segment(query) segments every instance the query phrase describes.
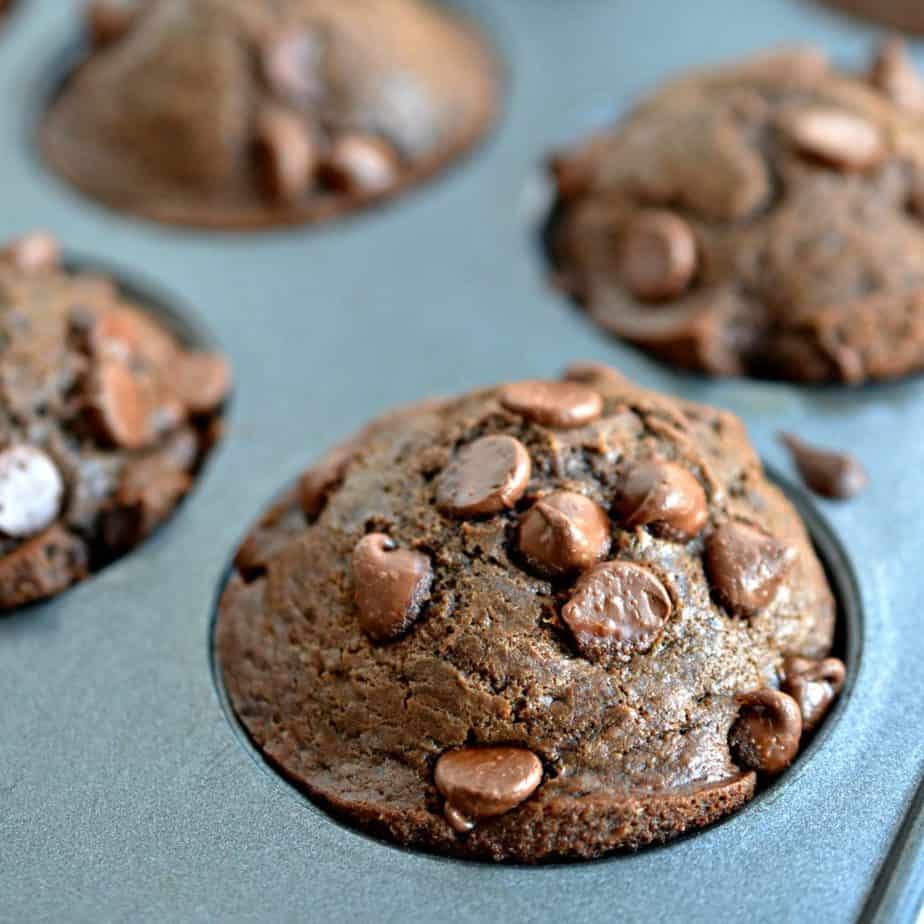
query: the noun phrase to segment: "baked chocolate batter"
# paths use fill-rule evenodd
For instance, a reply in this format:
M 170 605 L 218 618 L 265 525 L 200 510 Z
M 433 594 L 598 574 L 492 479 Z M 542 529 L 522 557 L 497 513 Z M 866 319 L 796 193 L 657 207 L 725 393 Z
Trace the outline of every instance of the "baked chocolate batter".
M 394 412 L 328 454 L 266 515 L 241 549 L 220 606 L 216 643 L 223 677 L 239 719 L 270 762 L 334 813 L 396 841 L 459 856 L 536 861 L 551 857 L 586 857 L 663 840 L 714 821 L 748 801 L 760 779 L 782 772 L 799 750 L 803 729 L 816 726 L 843 683 L 843 664 L 829 657 L 837 613 L 827 581 L 796 511 L 766 479 L 739 420 L 730 414 L 648 393 L 607 369 L 581 363 L 562 381 L 522 382 Z

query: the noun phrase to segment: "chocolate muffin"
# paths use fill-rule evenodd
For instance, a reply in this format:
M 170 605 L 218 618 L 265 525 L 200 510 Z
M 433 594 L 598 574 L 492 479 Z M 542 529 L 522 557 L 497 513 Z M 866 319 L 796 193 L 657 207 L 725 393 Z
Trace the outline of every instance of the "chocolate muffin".
M 867 75 L 836 73 L 818 50 L 789 50 L 678 80 L 658 91 L 614 127 L 550 162 L 558 195 L 547 238 L 558 279 L 601 326 L 675 366 L 718 375 L 746 375 L 809 382 L 860 383 L 899 377 L 924 368 L 924 85 L 902 46 L 892 41 L 882 45 Z
M 105 0 L 88 6 L 88 28 L 93 47 L 50 106 L 40 136 L 45 157 L 54 169 L 87 194 L 114 207 L 168 223 L 224 227 L 268 226 L 324 219 L 393 195 L 419 182 L 472 146 L 490 126 L 497 104 L 498 76 L 492 54 L 473 29 L 448 11 L 419 0 L 277 0 L 271 4 L 241 0 L 138 0 L 130 4 Z
M 61 268 L 54 239 L 38 233 L 11 244 L 0 255 L 0 609 L 8 609 L 56 595 L 135 546 L 166 518 L 189 490 L 199 466 L 217 434 L 220 408 L 229 388 L 229 368 L 220 356 L 185 348 L 176 337 L 102 276 Z
M 739 421 L 730 414 L 648 393 L 608 371 L 584 364 L 561 381 L 521 382 L 394 412 L 328 454 L 273 506 L 242 546 L 221 601 L 216 633 L 217 658 L 234 711 L 267 760 L 320 803 L 348 821 L 401 843 L 457 856 L 533 862 L 553 857 L 586 858 L 667 839 L 717 820 L 750 800 L 760 782 L 787 768 L 842 686 L 845 665 L 830 656 L 836 604 L 800 518 L 778 489 L 768 483 Z
M 924 8 L 919 0 L 820 0 L 827 5 L 880 24 L 914 33 L 924 33 Z

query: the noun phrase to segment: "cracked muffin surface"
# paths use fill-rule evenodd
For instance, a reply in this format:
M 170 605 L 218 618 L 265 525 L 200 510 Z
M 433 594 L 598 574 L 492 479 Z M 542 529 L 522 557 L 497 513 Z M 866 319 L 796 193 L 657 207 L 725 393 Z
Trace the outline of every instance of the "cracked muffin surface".
M 219 436 L 221 406 L 230 387 L 230 371 L 223 357 L 182 345 L 176 336 L 102 274 L 62 268 L 54 238 L 34 233 L 0 250 L 0 610 L 53 596 L 135 547 L 166 519 L 190 489 L 205 455 Z
M 866 74 L 852 75 L 836 72 L 821 52 L 810 49 L 784 50 L 668 83 L 612 128 L 550 161 L 558 196 L 547 236 L 556 279 L 602 327 L 671 364 L 717 375 L 746 375 L 809 382 L 860 383 L 899 377 L 924 368 L 924 85 L 900 41 L 885 41 Z
M 378 420 L 321 459 L 269 510 L 241 547 L 220 604 L 215 643 L 223 680 L 239 720 L 270 763 L 336 815 L 401 843 L 459 856 L 532 862 L 552 857 L 584 858 L 664 840 L 709 823 L 747 802 L 761 777 L 782 771 L 797 754 L 803 729 L 815 726 L 843 684 L 843 664 L 829 657 L 836 616 L 832 592 L 797 512 L 767 478 L 734 415 L 645 392 L 606 368 L 582 364 L 560 381 L 521 382 L 402 409 Z
M 169 223 L 225 227 L 255 227 L 325 219 L 392 195 L 417 183 L 466 151 L 487 131 L 497 109 L 498 73 L 492 54 L 473 28 L 450 12 L 416 0 L 271 0 L 137 0 L 129 4 L 98 0 L 88 6 L 89 54 L 71 75 L 46 114 L 40 138 L 44 155 L 53 168 L 84 192 L 116 208 Z

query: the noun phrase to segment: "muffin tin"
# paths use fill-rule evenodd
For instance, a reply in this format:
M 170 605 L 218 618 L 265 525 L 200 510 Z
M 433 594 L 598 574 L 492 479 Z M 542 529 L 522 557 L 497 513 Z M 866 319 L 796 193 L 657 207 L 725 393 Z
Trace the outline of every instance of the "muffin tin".
M 0 619 L 0 920 L 459 920 L 592 920 L 913 921 L 924 895 L 924 734 L 920 564 L 922 547 L 924 380 L 854 390 L 701 379 L 678 374 L 599 334 L 548 285 L 536 235 L 549 199 L 539 164 L 547 151 L 583 134 L 668 73 L 785 41 L 815 41 L 846 63 L 864 61 L 874 32 L 797 0 L 751 0 L 745 15 L 733 0 L 707 0 L 678 20 L 675 0 L 640 3 L 458 0 L 495 38 L 509 70 L 506 114 L 488 144 L 441 179 L 383 209 L 320 228 L 251 234 L 186 232 L 140 222 L 102 209 L 67 189 L 44 168 L 34 148 L 36 119 L 78 27 L 78 10 L 57 0 L 21 0 L 0 32 L 1 239 L 38 226 L 50 229 L 74 252 L 150 280 L 194 330 L 204 327 L 231 357 L 237 382 L 224 436 L 186 503 L 142 548 L 56 600 Z M 840 597 L 851 686 L 796 767 L 742 811 L 709 830 L 664 847 L 585 864 L 496 867 L 403 851 L 341 826 L 267 769 L 230 718 L 210 662 L 213 607 L 235 547 L 272 495 L 324 449 L 391 404 L 499 380 L 552 374 L 573 358 L 603 359 L 646 385 L 730 408 L 744 416 L 759 451 L 784 473 L 792 471 L 774 433 L 788 428 L 817 443 L 856 450 L 872 472 L 871 488 L 849 504 L 812 503 L 794 488 Z

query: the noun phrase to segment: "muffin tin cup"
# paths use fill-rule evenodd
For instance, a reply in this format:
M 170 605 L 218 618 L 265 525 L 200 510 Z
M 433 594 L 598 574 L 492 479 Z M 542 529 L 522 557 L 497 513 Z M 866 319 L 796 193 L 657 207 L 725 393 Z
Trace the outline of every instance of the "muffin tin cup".
M 924 754 L 922 587 L 924 382 L 919 379 L 858 390 L 705 379 L 677 374 L 629 347 L 606 338 L 548 286 L 535 238 L 545 200 L 537 166 L 546 154 L 666 75 L 785 41 L 816 41 L 841 61 L 864 61 L 875 32 L 796 0 L 720 0 L 707 0 L 678 20 L 675 0 L 640 3 L 457 0 L 492 31 L 510 74 L 505 116 L 489 142 L 453 170 L 384 208 L 326 226 L 244 235 L 179 230 L 134 220 L 87 201 L 48 172 L 35 152 L 35 123 L 62 55 L 78 34 L 77 10 L 56 0 L 22 0 L 0 32 L 1 238 L 39 227 L 54 231 L 68 250 L 155 282 L 215 337 L 234 365 L 236 386 L 225 432 L 188 500 L 146 545 L 54 601 L 0 619 L 0 920 L 375 920 L 417 922 L 486 920 L 913 921 L 922 896 L 922 769 Z M 401 850 L 343 826 L 254 761 L 227 716 L 211 668 L 211 629 L 216 598 L 233 551 L 268 500 L 320 452 L 390 405 L 502 380 L 550 375 L 577 357 L 607 361 L 644 385 L 733 409 L 744 417 L 759 452 L 786 476 L 793 472 L 774 435 L 785 428 L 817 443 L 854 450 L 871 469 L 871 488 L 849 504 L 814 503 L 843 549 L 842 566 L 819 526 L 815 538 L 842 594 L 854 574 L 863 615 L 848 649 L 852 685 L 800 763 L 749 807 L 710 829 L 659 848 L 582 864 L 491 866 Z

